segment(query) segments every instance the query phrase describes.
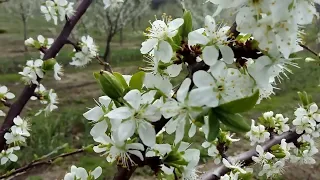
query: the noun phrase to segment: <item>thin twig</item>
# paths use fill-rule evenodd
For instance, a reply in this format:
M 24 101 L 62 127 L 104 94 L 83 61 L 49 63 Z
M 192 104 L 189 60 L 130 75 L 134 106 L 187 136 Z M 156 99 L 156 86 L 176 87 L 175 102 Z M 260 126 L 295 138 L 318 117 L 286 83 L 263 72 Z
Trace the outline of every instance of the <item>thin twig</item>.
M 0 176 L 0 179 L 4 179 L 15 176 L 20 175 L 27 172 L 29 170 L 36 167 L 44 165 L 50 165 L 54 163 L 55 161 L 55 160 L 66 157 L 74 155 L 85 152 L 85 149 L 88 147 L 83 147 L 85 148 L 78 149 L 74 151 L 68 153 L 64 153 L 51 158 L 47 158 L 49 157 L 47 155 L 42 158 L 35 160 L 28 164 L 13 171 L 11 171 L 7 173 Z
M 12 104 L 5 100 L 1 100 L 0 102 L 5 106 L 10 108 Z
M 80 45 L 79 47 L 76 43 L 75 43 L 68 39 L 66 42 L 66 44 L 68 44 L 72 45 L 77 52 L 81 51 Z
M 300 46 L 311 53 L 319 58 L 320 58 L 320 55 L 319 55 L 315 52 L 305 45 L 304 45 L 301 43 L 299 43 Z

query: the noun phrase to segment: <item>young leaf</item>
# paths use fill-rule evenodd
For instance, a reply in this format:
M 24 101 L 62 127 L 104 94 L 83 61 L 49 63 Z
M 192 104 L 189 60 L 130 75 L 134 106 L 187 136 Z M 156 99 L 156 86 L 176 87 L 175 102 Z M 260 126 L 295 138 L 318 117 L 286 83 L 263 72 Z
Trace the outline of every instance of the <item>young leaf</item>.
M 225 125 L 233 131 L 238 132 L 246 132 L 250 131 L 250 126 L 244 118 L 239 114 L 234 114 L 222 111 L 223 110 L 217 110 L 213 111 L 215 112 L 219 120 Z
M 251 96 L 240 99 L 224 104 L 221 105 L 217 108 L 226 112 L 233 113 L 239 113 L 248 111 L 254 107 L 259 98 L 259 90 L 258 90 Z
M 121 76 L 123 75 L 117 72 L 113 72 L 113 74 L 116 78 L 121 84 L 124 88 L 128 88 L 128 85 L 125 80 L 123 76 Z
M 131 89 L 136 89 L 141 90 L 143 86 L 144 76 L 145 78 L 145 72 L 141 71 L 136 73 L 132 76 L 132 77 L 129 83 L 129 85 Z
M 104 93 L 112 99 L 115 100 L 119 100 L 117 99 L 123 96 L 123 94 L 124 89 L 122 86 L 118 81 L 114 75 L 109 72 L 105 71 L 101 71 L 100 74 L 99 81 L 102 89 Z M 97 76 L 96 73 L 95 76 Z
M 192 20 L 192 16 L 191 12 L 186 10 L 184 13 L 183 17 L 184 21 L 184 24 L 180 27 L 179 31 L 181 32 L 179 34 L 181 35 L 182 39 L 184 39 L 188 37 L 188 35 L 192 30 L 193 23 Z
M 217 137 L 219 134 L 220 128 L 220 124 L 219 120 L 216 115 L 217 114 L 214 114 L 213 110 L 210 110 L 208 116 L 209 114 L 209 122 L 208 120 L 209 126 L 209 131 L 207 140 L 210 141 L 214 141 Z

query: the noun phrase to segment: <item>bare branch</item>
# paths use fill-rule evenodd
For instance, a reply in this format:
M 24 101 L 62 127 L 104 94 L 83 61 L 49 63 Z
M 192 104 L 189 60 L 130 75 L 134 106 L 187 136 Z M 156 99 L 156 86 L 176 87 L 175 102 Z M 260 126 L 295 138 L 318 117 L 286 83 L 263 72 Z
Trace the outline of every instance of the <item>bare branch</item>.
M 6 140 L 4 139 L 4 135 L 11 127 L 14 124 L 13 119 L 20 114 L 25 106 L 29 100 L 33 95 L 37 85 L 33 84 L 31 85 L 26 85 L 22 92 L 16 101 L 12 104 L 2 125 L 0 129 L 0 151 L 4 149 L 6 144 Z M 66 43 L 71 32 L 81 17 L 86 11 L 92 2 L 94 0 L 83 0 L 76 10 L 76 12 L 74 16 L 67 22 L 66 23 L 63 29 L 60 34 L 49 49 L 48 49 L 43 58 L 43 60 L 48 60 L 46 59 L 54 58 L 61 49 L 65 44 Z

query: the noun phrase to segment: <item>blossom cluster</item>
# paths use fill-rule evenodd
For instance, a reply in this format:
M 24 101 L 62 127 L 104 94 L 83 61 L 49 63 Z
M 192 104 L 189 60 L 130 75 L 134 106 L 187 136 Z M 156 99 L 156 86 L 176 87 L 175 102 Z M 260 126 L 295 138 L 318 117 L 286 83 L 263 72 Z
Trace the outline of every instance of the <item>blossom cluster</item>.
M 50 1 L 52 0 L 47 0 L 44 5 L 41 6 L 41 11 L 44 15 L 46 20 L 48 21 L 53 20 L 55 25 L 59 24 L 58 23 L 58 18 L 60 21 L 64 21 L 66 18 L 70 18 L 74 13 L 74 11 L 73 7 L 74 3 L 73 2 L 69 2 L 66 0 L 58 0 Z
M 15 163 L 18 159 L 17 155 L 14 154 L 14 151 L 20 150 L 20 145 L 24 145 L 26 142 L 26 138 L 30 136 L 30 132 L 29 131 L 30 129 L 28 121 L 29 120 L 23 119 L 19 116 L 13 119 L 14 125 L 11 127 L 9 132 L 5 133 L 4 138 L 6 139 L 6 143 L 9 147 L 8 149 L 4 150 L 0 153 L 1 165 L 6 164 L 9 160 Z
M 295 118 L 292 122 L 292 124 L 295 128 L 296 133 L 302 136 L 294 143 L 287 143 L 286 139 L 282 139 L 280 145 L 275 145 L 269 150 L 260 145 L 256 145 L 257 156 L 252 157 L 252 160 L 256 163 L 261 165 L 262 169 L 259 173 L 259 176 L 265 176 L 269 178 L 282 173 L 286 162 L 287 161 L 294 163 L 309 164 L 313 164 L 316 162 L 313 157 L 318 151 L 314 138 L 319 137 L 318 127 L 319 119 L 319 114 L 318 107 L 314 102 L 306 106 L 297 108 L 295 112 Z M 261 144 L 272 138 L 271 135 L 281 135 L 290 131 L 289 122 L 289 118 L 284 118 L 282 114 L 275 114 L 271 111 L 263 114 L 263 116 L 259 118 L 260 123 L 256 127 L 253 119 L 251 129 L 247 134 L 251 141 L 251 145 L 255 145 L 257 143 Z
M 74 57 L 72 57 L 72 62 L 70 62 L 70 65 L 76 66 L 80 66 L 80 67 L 84 66 L 89 63 L 92 59 L 96 58 L 98 54 L 98 49 L 94 42 L 92 37 L 88 36 L 83 36 L 79 45 L 80 50 L 75 50 L 77 49 L 73 50 L 76 51 L 74 55 Z

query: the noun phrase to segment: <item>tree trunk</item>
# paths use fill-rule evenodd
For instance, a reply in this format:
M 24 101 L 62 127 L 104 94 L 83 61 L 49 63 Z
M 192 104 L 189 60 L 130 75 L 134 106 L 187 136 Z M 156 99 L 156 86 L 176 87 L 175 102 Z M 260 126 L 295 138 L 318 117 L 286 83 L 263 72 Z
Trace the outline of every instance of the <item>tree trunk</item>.
M 23 37 L 24 41 L 27 40 L 27 19 L 25 15 L 26 14 L 21 13 L 21 16 L 23 24 Z M 28 50 L 26 45 L 24 45 L 24 51 L 27 52 Z
M 119 41 L 121 47 L 123 44 L 123 28 L 121 28 L 119 33 L 120 37 L 120 43 Z
M 109 64 L 110 62 L 111 50 L 110 52 L 111 48 L 111 41 L 113 37 L 113 34 L 110 32 L 107 38 L 106 43 L 105 51 L 103 57 L 104 62 L 105 62 L 104 66 L 104 70 L 111 71 L 111 68 Z
M 132 21 L 132 25 L 131 23 L 132 27 L 132 29 L 135 33 L 136 30 L 135 29 L 135 20 L 137 19 L 133 18 Z

